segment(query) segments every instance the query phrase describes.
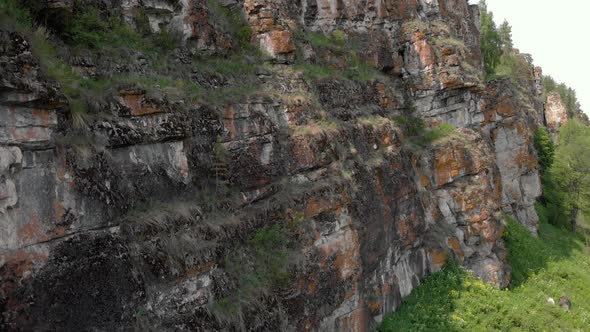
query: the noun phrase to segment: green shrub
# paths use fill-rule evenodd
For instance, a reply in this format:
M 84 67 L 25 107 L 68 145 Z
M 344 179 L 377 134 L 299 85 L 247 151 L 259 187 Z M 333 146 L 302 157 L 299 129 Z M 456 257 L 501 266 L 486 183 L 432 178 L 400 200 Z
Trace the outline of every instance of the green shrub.
M 312 46 L 317 49 L 327 49 L 331 51 L 336 53 L 343 54 L 345 50 L 347 40 L 347 36 L 343 31 L 337 30 L 327 35 L 317 32 L 307 32 L 304 37 Z
M 180 36 L 167 30 L 162 30 L 157 33 L 151 33 L 148 17 L 144 10 L 140 8 L 134 17 L 137 31 L 123 21 L 117 12 L 113 13 L 109 16 L 94 5 L 82 5 L 77 2 L 73 13 L 64 27 L 61 35 L 66 43 L 75 48 L 84 49 L 99 50 L 103 53 L 119 54 L 122 50 L 129 49 L 137 50 L 153 57 L 159 57 L 163 56 L 162 52 L 167 52 L 172 50 L 180 44 Z
M 252 35 L 252 31 L 250 27 L 246 22 L 244 18 L 243 13 L 239 6 L 228 6 L 224 5 L 218 0 L 207 0 L 207 6 L 212 16 L 212 22 L 214 22 L 222 27 L 224 31 L 231 35 L 237 42 L 239 48 L 238 52 L 253 51 L 254 49 L 251 43 Z
M 219 299 L 213 304 L 212 309 L 217 318 L 232 323 L 240 322 L 244 306 L 252 305 L 261 301 L 263 296 L 268 296 L 280 289 L 288 286 L 293 278 L 289 268 L 292 263 L 290 257 L 294 244 L 293 235 L 285 225 L 277 224 L 259 230 L 248 239 L 245 247 L 240 248 L 232 254 L 227 256 L 225 264 L 225 270 L 231 278 L 237 282 L 237 287 L 227 297 Z
M 394 120 L 411 142 L 421 147 L 425 147 L 453 133 L 456 129 L 452 124 L 444 123 L 432 128 L 427 128 L 424 122 L 421 118 L 414 116 L 411 111 L 409 114 L 395 117 Z
M 423 120 L 419 117 L 412 115 L 402 115 L 394 118 L 394 120 L 401 128 L 406 136 L 411 137 L 415 137 L 423 133 L 425 129 L 425 125 Z
M 366 81 L 375 79 L 381 76 L 381 73 L 373 67 L 368 64 L 359 57 L 355 51 L 350 51 L 346 57 L 346 65 L 347 67 L 343 74 L 347 78 L 353 80 L 362 81 Z
M 25 29 L 31 29 L 32 25 L 32 19 L 29 12 L 25 9 L 20 6 L 17 0 L 2 0 L 0 3 L 0 28 L 7 28 L 19 30 L 21 31 Z
M 238 44 L 241 49 L 245 49 L 252 48 L 252 38 L 253 34 L 252 30 L 250 26 L 245 26 L 238 28 L 236 34 L 236 38 L 238 42 Z
M 553 140 L 551 136 L 545 127 L 540 127 L 535 133 L 534 139 L 534 143 L 536 150 L 538 154 L 539 162 L 541 169 L 543 173 L 550 168 L 553 163 L 554 156 L 555 152 L 555 146 Z
M 506 53 L 501 56 L 498 64 L 495 69 L 494 73 L 488 76 L 488 80 L 489 79 L 504 77 L 508 77 L 515 81 L 517 84 L 526 86 L 532 79 L 532 72 L 533 68 L 532 64 L 528 63 L 525 57 L 519 54 Z
M 173 50 L 180 45 L 182 41 L 182 37 L 179 33 L 173 32 L 166 30 L 160 30 L 159 32 L 151 34 L 148 38 L 150 43 L 153 44 L 154 49 L 158 50 L 165 53 Z M 162 54 L 159 55 L 162 56 Z
M 327 35 L 322 33 L 299 30 L 296 34 L 295 39 L 299 44 L 306 43 L 310 45 L 317 51 L 319 56 L 315 58 L 313 64 L 307 63 L 303 61 L 301 51 L 297 55 L 297 59 L 296 68 L 303 71 L 306 78 L 311 79 L 318 79 L 330 77 L 360 81 L 364 81 L 373 80 L 383 76 L 378 70 L 369 64 L 358 55 L 360 50 L 360 42 L 351 40 L 349 36 L 341 30 L 337 30 Z M 345 61 L 342 63 L 333 59 L 329 61 L 321 52 L 327 50 Z
M 576 235 L 546 223 L 542 217 L 538 238 L 532 235 L 525 227 L 509 218 L 504 238 L 509 252 L 508 260 L 513 270 L 512 283 L 508 290 L 499 290 L 478 280 L 452 262 L 441 271 L 430 276 L 406 299 L 398 312 L 386 316 L 378 330 L 382 332 L 397 331 L 586 331 L 590 318 L 590 256 L 583 244 Z M 572 300 L 573 308 L 569 311 L 547 303 L 547 298 L 552 297 L 557 301 L 563 294 Z
M 444 123 L 436 127 L 423 130 L 416 139 L 415 142 L 419 145 L 426 146 L 432 143 L 449 135 L 455 131 L 455 127 L 450 124 Z
M 338 77 L 338 71 L 332 67 L 319 65 L 315 65 L 306 63 L 298 64 L 296 66 L 297 69 L 302 71 L 304 75 L 307 79 L 319 79 L 329 77 Z
M 138 32 L 144 36 L 149 34 L 152 32 L 148 16 L 145 11 L 144 7 L 140 7 L 137 11 L 134 16 L 135 25 Z

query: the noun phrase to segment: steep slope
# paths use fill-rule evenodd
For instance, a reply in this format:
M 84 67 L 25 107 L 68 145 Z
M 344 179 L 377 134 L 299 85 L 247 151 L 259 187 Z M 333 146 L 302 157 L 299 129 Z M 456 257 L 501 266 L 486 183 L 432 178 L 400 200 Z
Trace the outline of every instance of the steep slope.
M 434 1 L 162 1 L 50 1 L 50 7 L 35 13 L 50 25 L 56 56 L 49 62 L 31 34 L 10 26 L 0 31 L 0 112 L 1 120 L 0 262 L 2 325 L 6 330 L 122 330 L 152 328 L 158 330 L 266 330 L 363 331 L 374 326 L 431 273 L 440 270 L 448 256 L 499 288 L 507 285 L 510 277 L 502 235 L 504 213 L 511 214 L 535 233 L 538 219 L 532 205 L 541 190 L 532 136 L 544 117 L 533 70 L 528 82 L 495 81 L 486 86 L 482 80 L 477 8 L 462 0 Z M 150 45 L 147 38 L 167 36 L 159 30 L 180 32 L 169 50 L 163 38 Z M 90 20 L 85 14 L 101 16 L 110 26 Z M 457 127 L 442 138 L 442 124 Z M 79 34 L 89 27 L 105 34 Z M 55 69 L 64 67 L 64 75 L 55 75 Z

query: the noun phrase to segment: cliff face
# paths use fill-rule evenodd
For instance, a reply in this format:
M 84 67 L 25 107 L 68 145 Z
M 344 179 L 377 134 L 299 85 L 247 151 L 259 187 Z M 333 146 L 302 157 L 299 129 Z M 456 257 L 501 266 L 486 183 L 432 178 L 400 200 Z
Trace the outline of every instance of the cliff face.
M 569 117 L 567 108 L 560 95 L 558 92 L 552 92 L 547 97 L 545 109 L 545 117 L 547 125 L 547 128 L 552 135 L 555 142 L 557 143 L 559 128 L 567 123 Z
M 0 31 L 0 262 L 2 327 L 8 330 L 125 330 L 150 327 L 159 330 L 257 330 L 364 331 L 376 325 L 384 314 L 395 310 L 425 276 L 440 269 L 447 258 L 454 259 L 481 278 L 503 288 L 511 277 L 502 238 L 504 214 L 511 214 L 536 233 L 537 217 L 532 204 L 541 193 L 536 154 L 532 145 L 534 132 L 543 119 L 538 89 L 540 74 L 516 85 L 508 79 L 486 83 L 482 81 L 477 8 L 462 0 L 324 1 L 320 0 L 172 1 L 103 1 L 102 11 L 118 11 L 128 24 L 137 27 L 137 11 L 145 11 L 151 30 L 178 29 L 185 45 L 170 56 L 178 78 L 196 83 L 210 95 L 239 83 L 231 73 L 212 72 L 196 65 L 187 54 L 201 52 L 212 58 L 240 45 L 218 18 L 216 8 L 239 7 L 252 32 L 250 41 L 268 55 L 267 63 L 252 74 L 256 90 L 244 96 L 223 96 L 222 102 L 173 98 L 163 87 L 156 95 L 133 83 L 112 87 L 110 97 L 96 102 L 90 113 L 75 116 L 61 86 L 44 75 L 24 35 L 6 30 Z M 151 74 L 141 54 L 132 54 L 129 58 L 107 61 L 89 56 L 64 56 L 64 61 L 84 77 L 111 77 L 116 73 Z M 430 128 L 447 122 L 457 128 L 451 134 L 428 144 L 419 144 L 406 127 L 420 120 Z M 366 63 L 381 72 L 373 77 L 308 77 L 302 63 L 352 72 Z M 73 1 L 52 1 L 54 13 L 72 10 Z M 278 272 L 288 275 L 288 282 L 267 282 Z M 354 54 L 342 49 L 355 44 Z

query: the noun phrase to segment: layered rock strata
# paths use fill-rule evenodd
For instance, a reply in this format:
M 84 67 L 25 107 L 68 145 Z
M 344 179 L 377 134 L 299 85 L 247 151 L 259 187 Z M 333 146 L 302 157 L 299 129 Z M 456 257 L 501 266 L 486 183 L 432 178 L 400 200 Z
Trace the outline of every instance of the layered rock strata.
M 200 72 L 184 55 L 198 49 L 211 56 L 233 49 L 239 44 L 216 18 L 213 6 L 239 8 L 252 31 L 251 41 L 270 57 L 265 68 L 255 72 L 257 92 L 215 103 L 174 99 L 165 93 L 154 96 L 138 86 L 120 86 L 81 121 L 75 121 L 60 86 L 43 74 L 26 38 L 17 32 L 0 31 L 0 158 L 0 305 L 4 330 L 118 330 L 147 329 L 184 331 L 241 330 L 363 331 L 371 329 L 425 278 L 452 258 L 479 277 L 500 287 L 508 286 L 510 272 L 502 239 L 504 214 L 510 214 L 535 232 L 538 219 L 532 205 L 540 193 L 539 173 L 532 138 L 542 116 L 532 68 L 530 86 L 518 87 L 506 79 L 485 84 L 482 80 L 477 8 L 462 0 L 434 1 L 194 1 L 131 1 L 111 2 L 132 25 L 139 9 L 146 11 L 153 32 L 171 27 L 183 31 L 183 46 L 173 56 L 200 86 L 211 91 L 234 84 L 230 76 Z M 254 235 L 277 226 L 288 230 L 289 254 L 281 259 L 288 261 L 288 283 L 255 293 L 254 298 L 235 297 L 242 289 L 232 270 L 246 271 L 257 264 L 250 254 Z M 356 69 L 341 50 L 320 47 L 300 32 L 339 36 L 349 43 L 361 43 L 354 55 L 381 73 L 369 79 L 307 77 L 295 62 L 302 60 L 343 71 Z M 433 128 L 444 123 L 457 127 L 451 134 L 423 145 L 405 129 L 408 119 Z M 114 67 L 133 71 L 138 63 L 108 64 L 71 57 L 64 60 L 88 77 L 109 75 Z M 240 306 L 220 311 L 219 304 L 235 298 Z M 229 258 L 237 256 L 245 267 L 232 266 Z

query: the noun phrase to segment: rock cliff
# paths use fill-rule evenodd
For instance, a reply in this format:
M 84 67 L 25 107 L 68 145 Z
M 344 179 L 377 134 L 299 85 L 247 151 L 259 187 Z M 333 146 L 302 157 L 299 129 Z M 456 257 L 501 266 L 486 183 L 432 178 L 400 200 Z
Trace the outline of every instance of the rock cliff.
M 114 17 L 149 35 L 169 30 L 179 34 L 173 51 L 151 58 L 146 50 L 132 49 L 123 54 L 75 49 L 60 40 L 59 27 L 50 26 L 60 61 L 84 82 L 106 82 L 100 93 L 84 99 L 85 111 L 76 110 L 70 91 L 46 71 L 29 35 L 8 27 L 0 31 L 0 324 L 3 330 L 161 330 L 188 331 L 240 330 L 369 331 L 429 274 L 440 269 L 447 259 L 454 259 L 477 276 L 502 288 L 509 284 L 510 272 L 502 239 L 504 214 L 512 215 L 535 233 L 538 219 L 532 204 L 542 191 L 532 136 L 544 117 L 539 88 L 540 70 L 531 68 L 528 82 L 484 81 L 479 47 L 478 10 L 465 0 L 301 0 L 148 0 L 94 1 L 47 1 L 45 22 L 58 22 L 83 3 L 94 5 L 102 16 Z M 454 127 L 446 136 L 428 140 L 422 137 L 449 125 Z M 238 50 L 252 47 L 263 52 L 240 56 Z M 199 90 L 195 98 L 188 93 L 185 84 Z M 232 26 L 238 16 L 243 27 Z
M 547 128 L 552 135 L 555 142 L 557 142 L 558 133 L 560 127 L 566 124 L 568 120 L 568 112 L 567 108 L 558 92 L 551 92 L 547 97 L 545 109 L 545 116 L 547 124 Z

